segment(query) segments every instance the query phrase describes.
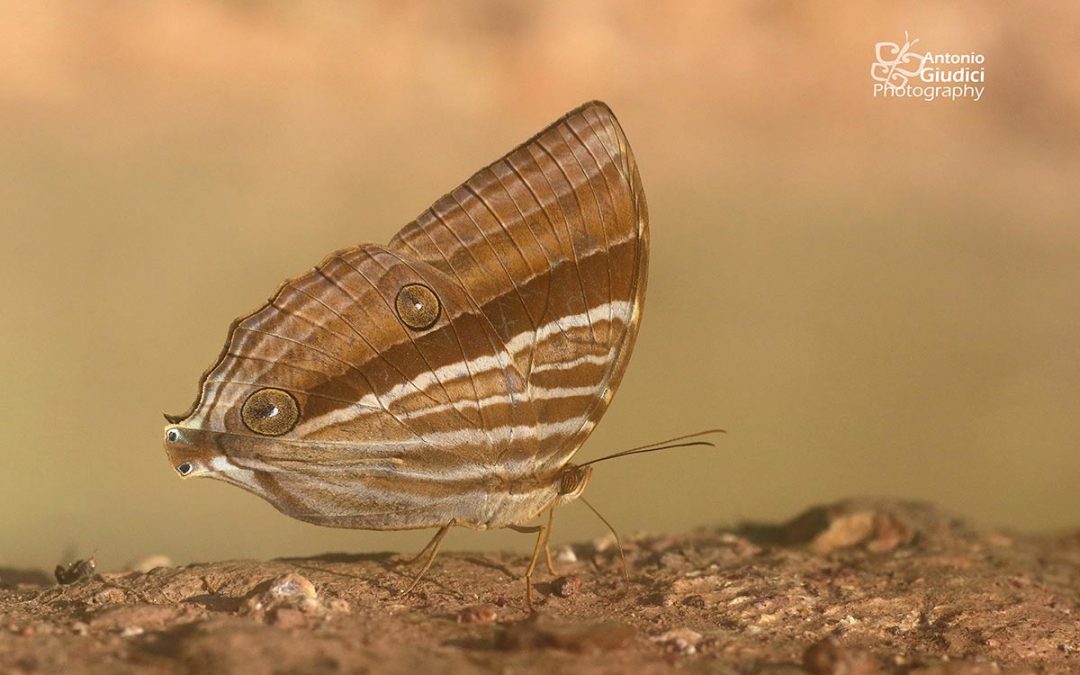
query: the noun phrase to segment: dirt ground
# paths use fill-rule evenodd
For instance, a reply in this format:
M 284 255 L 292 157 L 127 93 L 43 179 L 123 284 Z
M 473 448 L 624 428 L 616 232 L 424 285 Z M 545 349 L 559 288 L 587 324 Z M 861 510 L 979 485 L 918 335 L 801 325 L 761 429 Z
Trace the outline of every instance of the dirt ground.
M 930 506 L 884 501 L 849 501 L 809 510 L 786 524 L 700 530 L 685 534 L 642 535 L 624 542 L 628 579 L 611 539 L 556 549 L 556 579 L 539 566 L 535 615 L 526 611 L 522 575 L 527 559 L 513 554 L 442 554 L 412 596 L 399 595 L 415 571 L 394 554 L 360 555 L 331 554 L 309 559 L 234 561 L 154 568 L 146 572 L 101 573 L 61 586 L 41 572 L 0 569 L 0 671 L 7 673 L 443 672 L 706 673 L 971 673 L 1080 671 L 1080 535 L 1032 537 L 978 530 Z

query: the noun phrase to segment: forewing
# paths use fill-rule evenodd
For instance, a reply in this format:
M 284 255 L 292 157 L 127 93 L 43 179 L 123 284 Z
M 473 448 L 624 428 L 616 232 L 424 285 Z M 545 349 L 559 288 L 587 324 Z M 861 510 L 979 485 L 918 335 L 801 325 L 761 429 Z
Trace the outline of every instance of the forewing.
M 542 472 L 563 465 L 582 443 L 606 408 L 624 372 L 637 331 L 646 282 L 648 245 L 647 210 L 634 157 L 617 120 L 605 104 L 594 102 L 578 108 L 444 196 L 391 240 L 390 248 L 430 264 L 458 282 L 487 318 L 527 384 L 527 395 L 539 424 L 532 442 L 513 444 L 503 455 L 503 465 L 530 463 L 533 471 Z

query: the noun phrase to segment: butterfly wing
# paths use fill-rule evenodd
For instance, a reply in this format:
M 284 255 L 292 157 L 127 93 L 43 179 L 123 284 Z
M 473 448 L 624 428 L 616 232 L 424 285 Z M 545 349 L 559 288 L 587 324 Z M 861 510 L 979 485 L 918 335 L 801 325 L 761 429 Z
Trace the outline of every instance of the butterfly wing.
M 200 396 L 190 413 L 171 419 L 178 439 L 165 444 L 175 463 L 197 460 L 213 475 L 256 492 L 290 516 L 325 525 L 374 529 L 403 529 L 443 525 L 451 520 L 479 526 L 514 525 L 533 516 L 556 496 L 555 475 L 586 438 L 609 403 L 625 369 L 640 317 L 647 263 L 647 212 L 634 159 L 618 123 L 604 104 L 592 103 L 577 109 L 450 193 L 401 231 L 387 247 L 365 245 L 333 254 L 307 275 L 285 282 L 268 304 L 233 324 L 222 357 L 204 376 Z M 261 435 L 247 424 L 243 411 L 256 394 L 269 389 L 291 398 L 299 411 L 295 425 L 273 436 Z M 438 298 L 439 310 L 432 324 L 408 325 L 398 295 L 411 285 L 422 285 Z
M 618 121 L 606 105 L 595 101 L 576 109 L 439 200 L 392 239 L 388 247 L 426 263 L 456 280 L 486 317 L 526 383 L 526 393 L 539 424 L 534 438 L 508 447 L 500 459 L 505 470 L 546 474 L 565 464 L 584 441 L 608 405 L 624 373 L 637 332 L 646 285 L 648 250 L 647 208 L 634 157 Z

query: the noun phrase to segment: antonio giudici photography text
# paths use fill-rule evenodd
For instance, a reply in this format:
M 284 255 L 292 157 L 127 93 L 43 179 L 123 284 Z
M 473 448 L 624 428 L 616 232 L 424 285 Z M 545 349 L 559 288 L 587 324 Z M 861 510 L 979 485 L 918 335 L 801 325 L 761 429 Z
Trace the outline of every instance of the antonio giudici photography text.
M 925 101 L 969 99 L 978 102 L 985 92 L 985 55 L 974 51 L 965 53 L 933 52 L 918 53 L 913 49 L 918 40 L 909 40 L 906 35 L 904 43 L 880 42 L 875 45 L 875 62 L 871 65 L 874 97 L 920 99 Z

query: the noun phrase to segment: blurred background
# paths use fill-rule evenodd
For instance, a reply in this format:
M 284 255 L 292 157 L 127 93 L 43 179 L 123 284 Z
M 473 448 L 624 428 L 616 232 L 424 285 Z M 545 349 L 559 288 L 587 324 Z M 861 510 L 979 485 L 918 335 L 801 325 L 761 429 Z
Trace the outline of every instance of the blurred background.
M 591 501 L 624 533 L 788 517 L 810 505 L 855 495 L 893 495 L 936 502 L 980 523 L 1034 531 L 1080 526 L 1080 5 L 1064 1 L 1031 5 L 944 1 L 919 4 L 763 2 L 349 3 L 11 0 L 0 4 L 0 378 L 0 564 L 44 567 L 93 552 L 106 570 L 151 552 L 183 561 L 419 548 L 431 533 L 379 533 L 325 529 L 290 520 L 253 495 L 215 481 L 181 481 L 164 458 L 161 412 L 187 409 L 200 374 L 216 357 L 231 319 L 263 302 L 283 278 L 305 271 L 333 249 L 365 241 L 382 242 L 458 182 L 586 99 L 601 98 L 617 112 L 636 152 L 652 214 L 652 267 L 642 332 L 620 394 L 578 459 L 717 425 L 730 430 L 715 451 L 681 450 L 600 465 L 589 489 Z M 902 42 L 905 30 L 925 50 L 986 54 L 986 92 L 980 102 L 874 99 L 869 75 L 876 41 Z M 577 504 L 559 513 L 555 542 L 598 537 L 606 530 Z M 446 541 L 450 548 L 530 548 L 529 536 L 459 530 Z

